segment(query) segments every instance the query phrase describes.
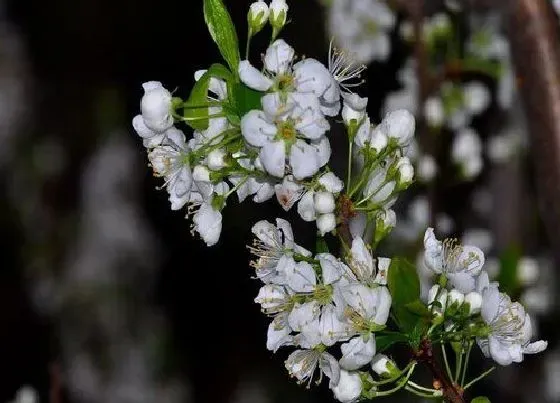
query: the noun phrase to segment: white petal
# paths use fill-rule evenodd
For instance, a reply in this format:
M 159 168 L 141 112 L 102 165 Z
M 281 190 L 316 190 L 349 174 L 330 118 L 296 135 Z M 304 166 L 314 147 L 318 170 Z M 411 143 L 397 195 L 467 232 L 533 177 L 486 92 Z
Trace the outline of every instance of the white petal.
M 318 162 L 316 149 L 303 141 L 298 141 L 291 147 L 290 156 L 290 164 L 292 168 L 292 173 L 296 179 L 302 179 L 313 175 L 321 168 Z
M 340 193 L 344 189 L 344 185 L 343 181 L 339 178 L 332 172 L 328 172 L 324 174 L 319 178 L 319 183 L 324 187 L 326 191 L 336 194 Z
M 316 213 L 314 207 L 314 191 L 309 191 L 304 193 L 299 202 L 297 208 L 298 213 L 302 219 L 309 222 L 314 221 L 316 217 Z
M 288 324 L 294 331 L 299 332 L 301 331 L 303 327 L 312 322 L 319 317 L 320 313 L 320 306 L 317 301 L 313 301 L 302 304 L 296 303 L 294 307 L 288 316 Z
M 314 290 L 316 283 L 316 277 L 315 272 L 313 268 L 310 263 L 304 262 L 297 262 L 296 264 L 290 267 L 286 272 L 286 277 L 288 286 L 296 292 L 311 292 Z
M 193 219 L 195 232 L 196 230 L 208 246 L 214 246 L 218 241 L 221 233 L 222 225 L 222 216 L 220 212 L 213 209 L 211 205 L 205 203 L 201 205 L 200 209 L 195 213 Z
M 285 163 L 286 159 L 285 144 L 283 141 L 271 141 L 266 143 L 265 143 L 260 152 L 259 155 L 265 169 L 271 175 L 279 177 L 283 177 L 285 172 Z M 293 175 L 299 179 L 295 174 Z
M 244 60 L 239 63 L 239 67 L 238 69 L 240 80 L 250 88 L 259 91 L 266 91 L 270 89 L 273 85 L 273 81 L 260 72 L 259 70 L 252 66 L 250 62 L 246 60 Z
M 448 273 L 447 276 L 450 282 L 450 284 L 454 286 L 458 290 L 464 294 L 469 293 L 475 290 L 475 283 L 476 285 L 475 279 L 470 273 L 461 272 L 457 273 Z
M 292 62 L 295 53 L 293 48 L 289 45 L 282 39 L 277 39 L 273 44 L 269 46 L 265 54 L 264 61 L 265 66 L 267 70 L 276 73 L 285 73 L 288 69 Z
M 322 372 L 330 379 L 329 386 L 333 387 L 339 383 L 340 379 L 341 370 L 338 362 L 330 353 L 324 352 L 319 359 L 319 367 Z
M 276 352 L 279 348 L 283 346 L 292 344 L 292 336 L 290 336 L 291 330 L 287 325 L 279 327 L 275 320 L 268 326 L 267 337 L 267 349 L 271 351 Z
M 352 264 L 357 266 L 362 274 L 364 278 L 369 278 L 373 276 L 374 272 L 373 258 L 369 250 L 361 237 L 353 238 L 351 250 L 352 260 Z
M 503 366 L 510 365 L 513 361 L 511 355 L 508 348 L 504 345 L 499 342 L 497 338 L 490 336 L 489 339 L 489 352 L 492 358 L 499 364 Z
M 263 147 L 271 138 L 275 136 L 277 129 L 275 125 L 268 121 L 264 112 L 259 110 L 250 110 L 241 120 L 241 132 L 246 141 L 251 145 L 257 147 Z
M 317 141 L 311 141 L 311 143 L 316 150 L 317 156 L 317 160 L 320 167 L 321 167 L 328 163 L 330 159 L 331 153 L 331 148 L 330 143 L 327 137 L 323 137 Z
M 375 289 L 374 291 L 377 297 L 377 303 L 375 316 L 373 320 L 377 324 L 381 325 L 385 325 L 388 319 L 392 302 L 392 298 L 389 291 L 386 287 L 382 286 Z
M 547 348 L 549 342 L 541 340 L 540 341 L 534 342 L 529 344 L 523 348 L 523 353 L 528 354 L 535 354 L 539 353 L 543 351 Z
M 275 184 L 275 191 L 278 201 L 284 210 L 286 211 L 290 210 L 293 205 L 298 201 L 301 196 L 304 189 L 302 185 L 296 183 L 292 175 L 287 175 L 281 184 Z
M 488 287 L 483 292 L 483 299 L 481 311 L 481 315 L 486 323 L 491 323 L 495 319 L 498 314 L 498 311 L 500 307 L 500 293 L 497 287 Z
M 366 229 L 367 223 L 367 218 L 366 214 L 362 212 L 358 212 L 355 216 L 350 219 L 350 232 L 353 238 L 363 237 Z
M 349 372 L 345 370 L 340 370 L 340 380 L 335 386 L 331 387 L 333 391 L 335 397 L 339 402 L 344 403 L 352 403 L 358 400 L 362 392 L 362 382 L 359 374 L 355 372 Z
M 341 345 L 341 350 L 343 355 L 339 362 L 341 367 L 347 370 L 356 370 L 369 363 L 370 363 L 374 356 L 376 351 L 375 337 L 372 335 L 368 336 L 366 342 L 363 336 L 359 336 L 352 339 L 348 342 Z

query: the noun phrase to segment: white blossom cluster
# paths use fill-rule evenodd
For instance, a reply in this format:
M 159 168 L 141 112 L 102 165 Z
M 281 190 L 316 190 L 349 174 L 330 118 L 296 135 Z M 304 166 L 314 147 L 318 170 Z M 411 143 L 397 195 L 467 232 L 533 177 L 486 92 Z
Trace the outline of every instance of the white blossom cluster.
M 482 269 L 485 262 L 484 253 L 476 246 L 462 246 L 452 239 L 441 241 L 436 239 L 433 229 L 429 227 L 424 236 L 424 260 L 428 269 L 443 277 L 445 281 L 433 285 L 428 294 L 428 303 L 443 322 L 447 319 L 450 332 L 456 325 L 453 321 L 454 315 L 461 314 L 468 316 L 480 314 L 484 329 L 476 340 L 485 356 L 490 357 L 502 366 L 523 361 L 524 354 L 534 354 L 544 351 L 548 345 L 546 341 L 531 342 L 533 330 L 530 316 L 519 302 L 512 302 L 509 296 L 500 292 L 498 283 L 489 281 L 488 273 Z
M 386 61 L 390 55 L 391 49 L 390 32 L 394 29 L 396 22 L 396 17 L 395 13 L 384 0 L 333 0 L 328 2 L 328 28 L 330 36 L 335 38 L 336 43 L 342 48 L 346 49 L 355 55 L 356 59 L 362 63 L 369 63 L 375 61 Z
M 315 256 L 295 243 L 290 223 L 278 218 L 275 225 L 267 221 L 259 221 L 252 230 L 256 238 L 250 249 L 256 258 L 252 263 L 257 277 L 264 283 L 255 299 L 264 313 L 272 317 L 267 336 L 267 349 L 276 352 L 281 346 L 292 346 L 296 348 L 288 357 L 285 364 L 289 373 L 300 382 L 309 385 L 317 375 L 319 383 L 325 374 L 335 397 L 342 402 L 352 402 L 361 396 L 363 369 L 368 366 L 381 373 L 386 372 L 387 359 L 376 353 L 375 332 L 384 328 L 388 318 L 391 305 L 391 296 L 386 286 L 390 260 L 386 258 L 375 259 L 361 237 L 354 238 L 348 255 L 342 261 L 329 253 L 320 253 Z

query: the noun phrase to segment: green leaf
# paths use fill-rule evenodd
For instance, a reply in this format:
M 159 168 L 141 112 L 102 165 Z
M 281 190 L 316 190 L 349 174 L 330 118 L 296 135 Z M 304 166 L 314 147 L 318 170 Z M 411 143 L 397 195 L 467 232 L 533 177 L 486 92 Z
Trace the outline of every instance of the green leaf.
M 431 318 L 431 313 L 427 306 L 419 299 L 418 299 L 414 301 L 406 304 L 405 308 L 412 313 L 418 316 L 429 318 Z
M 210 80 L 213 77 L 221 79 L 228 82 L 234 79 L 230 71 L 224 66 L 220 64 L 213 64 L 194 85 L 188 98 L 184 105 L 185 109 L 183 114 L 186 119 L 186 123 L 194 129 L 197 130 L 204 130 L 208 128 L 208 108 L 204 107 L 196 107 L 198 106 L 202 106 L 208 103 L 208 91 Z
M 322 237 L 318 236 L 316 240 L 316 254 L 321 253 L 329 253 L 329 249 L 325 239 Z
M 471 403 L 491 403 L 491 402 L 487 397 L 483 396 L 479 396 L 471 400 Z
M 388 285 L 392 298 L 393 304 L 399 306 L 405 306 L 405 305 L 419 300 L 420 292 L 420 281 L 415 267 L 406 260 L 398 257 L 392 259 L 388 273 Z
M 229 13 L 222 0 L 204 0 L 203 4 L 205 21 L 207 25 L 212 38 L 217 45 L 222 56 L 236 76 L 240 60 L 239 46 L 236 31 Z
M 403 332 L 410 333 L 416 328 L 428 320 L 425 315 L 425 310 L 419 306 L 423 305 L 419 299 L 420 293 L 420 284 L 417 272 L 414 266 L 404 259 L 400 258 L 393 258 L 388 273 L 388 287 L 392 297 L 392 307 L 395 320 L 398 326 Z
M 231 89 L 232 91 L 236 109 L 239 116 L 244 116 L 250 111 L 256 109 L 261 109 L 261 99 L 263 94 L 248 87 L 242 83 L 234 83 Z
M 378 353 L 386 350 L 394 344 L 399 343 L 404 343 L 408 341 L 406 335 L 396 332 L 381 332 L 376 334 L 375 338 L 376 342 L 376 350 Z

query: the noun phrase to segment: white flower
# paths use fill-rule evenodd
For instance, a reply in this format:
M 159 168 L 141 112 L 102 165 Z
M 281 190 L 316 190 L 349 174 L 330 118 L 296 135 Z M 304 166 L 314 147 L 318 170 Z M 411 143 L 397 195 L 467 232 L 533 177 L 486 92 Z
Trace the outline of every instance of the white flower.
M 287 323 L 287 313 L 281 313 L 276 315 L 271 323 L 268 328 L 267 333 L 267 349 L 271 351 L 276 352 L 280 347 L 293 344 L 293 336 L 290 335 L 291 331 L 292 331 Z
M 428 228 L 425 233 L 424 240 L 424 257 L 427 267 L 437 274 L 444 274 L 453 286 L 463 293 L 469 293 L 475 289 L 476 277 L 480 274 L 485 261 L 483 252 L 478 248 L 474 246 L 463 246 L 451 239 L 447 239 L 442 242 L 436 239 L 433 228 Z
M 339 46 L 350 51 L 360 63 L 369 63 L 376 60 L 385 61 L 390 53 L 390 46 L 389 31 L 394 27 L 396 20 L 394 13 L 384 2 L 377 0 L 351 1 L 343 0 L 332 0 L 329 9 L 329 26 L 330 35 L 335 38 Z
M 302 332 L 304 328 L 312 322 L 319 318 L 321 312 L 321 308 L 320 304 L 316 301 L 312 301 L 302 304 L 296 303 L 291 311 L 288 315 L 288 323 L 293 330 L 297 332 Z
M 250 6 L 248 14 L 248 23 L 250 27 L 252 34 L 258 33 L 262 29 L 266 23 L 269 17 L 269 8 L 267 4 L 261 0 L 253 2 Z
M 340 368 L 336 359 L 330 354 L 326 352 L 322 352 L 318 350 L 311 349 L 309 350 L 297 350 L 291 353 L 285 363 L 286 368 L 291 376 L 295 377 L 300 384 L 306 382 L 309 386 L 313 380 L 315 373 L 318 367 L 320 374 L 320 381 L 323 373 L 330 378 L 330 385 L 338 385 L 340 378 Z
M 300 199 L 304 189 L 303 185 L 296 183 L 292 175 L 288 175 L 284 177 L 282 184 L 276 184 L 274 187 L 277 199 L 279 203 L 285 211 L 290 210 L 293 205 Z
M 350 331 L 348 324 L 345 322 L 340 320 L 337 309 L 332 303 L 323 307 L 323 308 L 320 320 L 320 324 L 321 342 L 327 346 L 331 346 L 338 342 L 348 338 Z M 322 260 L 324 263 L 326 260 Z
M 338 383 L 332 388 L 335 398 L 339 401 L 343 403 L 350 403 L 354 402 L 358 400 L 361 394 L 363 388 L 361 379 L 359 374 L 354 372 L 349 372 L 345 370 L 340 370 L 340 379 Z
M 172 96 L 170 92 L 164 88 L 161 82 L 153 81 L 143 83 L 144 95 L 141 101 L 141 111 L 142 117 L 147 128 L 160 133 L 165 131 L 173 125 L 173 118 L 171 114 L 171 108 Z
M 417 175 L 420 180 L 424 182 L 431 182 L 434 178 L 437 173 L 438 169 L 437 163 L 435 159 L 430 155 L 422 155 L 419 159 L 417 163 Z
M 487 87 L 482 83 L 477 81 L 473 81 L 468 83 L 464 85 L 463 90 L 463 94 L 464 98 L 465 106 L 468 111 L 473 114 L 478 114 L 484 111 L 488 107 L 490 103 L 491 97 L 490 93 Z
M 374 356 L 376 351 L 376 346 L 374 334 L 370 334 L 366 336 L 359 336 L 352 339 L 348 342 L 341 345 L 342 357 L 339 361 L 341 368 L 348 370 L 356 370 L 365 365 L 370 363 Z
M 547 346 L 547 342 L 542 340 L 531 343 L 532 330 L 530 317 L 519 303 L 512 303 L 511 299 L 505 294 L 499 292 L 496 287 L 487 287 L 483 293 L 483 299 L 481 315 L 484 320 L 490 327 L 490 333 L 487 338 L 479 338 L 477 341 L 483 352 L 488 357 L 492 357 L 499 365 L 508 365 L 514 362 L 522 362 L 524 354 L 535 354 L 544 351 Z
M 300 179 L 314 175 L 328 160 L 324 162 L 324 152 L 314 140 L 323 140 L 324 135 L 329 126 L 319 109 L 320 107 L 317 99 L 313 94 L 295 93 L 288 93 L 286 106 L 282 106 L 277 93 L 265 95 L 262 100 L 264 111 L 254 110 L 247 113 L 241 120 L 241 130 L 245 139 L 250 145 L 260 148 L 260 159 L 266 171 L 273 176 L 282 177 L 286 174 L 286 165 L 290 168 L 294 177 Z M 279 116 L 279 111 L 284 111 L 284 107 L 288 108 L 286 112 Z M 311 140 L 310 144 L 306 140 Z
M 350 309 L 345 310 L 345 314 L 356 331 L 363 331 L 368 329 L 373 326 L 384 326 L 388 318 L 391 304 L 391 296 L 386 287 L 378 286 L 371 288 L 359 283 L 352 283 L 342 289 L 342 297 Z
M 391 198 L 396 186 L 396 181 L 387 179 L 387 174 L 388 164 L 384 167 L 379 165 L 371 174 L 363 191 L 363 195 L 374 203 L 383 204 L 388 209 L 392 204 Z
M 285 0 L 272 0 L 270 4 L 270 15 L 269 17 L 271 25 L 276 28 L 282 28 L 286 21 L 288 10 L 288 6 Z
M 400 146 L 403 147 L 407 146 L 411 141 L 414 135 L 415 127 L 415 120 L 413 115 L 406 110 L 402 109 L 400 110 L 392 111 L 386 115 L 381 124 L 384 126 L 385 132 L 389 138 L 395 139 Z
M 251 88 L 258 91 L 266 91 L 272 87 L 273 81 L 269 78 L 261 73 L 259 70 L 252 66 L 248 60 L 242 60 L 239 64 L 238 71 L 240 79 Z
M 222 228 L 222 214 L 207 203 L 203 203 L 194 215 L 193 218 L 193 230 L 197 232 L 208 246 L 213 246 L 218 242 Z
M 366 117 L 359 128 L 354 139 L 354 143 L 357 147 L 362 148 L 368 147 L 373 149 L 378 153 L 383 150 L 387 146 L 388 142 L 388 138 L 386 134 L 382 125 L 379 125 L 374 128 L 371 126 L 370 121 L 368 117 Z
M 260 288 L 257 297 L 253 300 L 260 305 L 263 312 L 269 314 L 273 314 L 286 311 L 289 307 L 290 297 L 289 295 L 283 286 L 270 284 L 266 284 Z
M 442 126 L 444 122 L 445 118 L 445 112 L 444 108 L 443 103 L 440 97 L 433 96 L 428 98 L 425 102 L 424 107 L 424 116 L 429 126 L 437 128 Z
M 336 216 L 332 213 L 328 213 L 326 214 L 322 214 L 317 217 L 317 227 L 319 232 L 321 236 L 323 236 L 327 233 L 333 231 L 336 227 Z
M 293 260 L 290 253 L 295 252 L 307 256 L 311 255 L 308 251 L 295 244 L 291 225 L 285 220 L 277 218 L 276 225 L 264 220 L 258 222 L 252 227 L 252 231 L 256 238 L 248 249 L 257 259 L 251 262 L 251 266 L 255 268 L 257 277 L 265 283 L 285 284 L 285 279 L 284 266 L 292 264 Z
M 342 93 L 343 101 L 343 106 L 341 114 L 344 122 L 348 127 L 354 119 L 358 125 L 365 117 L 366 115 L 366 110 L 368 102 L 368 98 L 363 98 L 356 94 L 352 93 Z

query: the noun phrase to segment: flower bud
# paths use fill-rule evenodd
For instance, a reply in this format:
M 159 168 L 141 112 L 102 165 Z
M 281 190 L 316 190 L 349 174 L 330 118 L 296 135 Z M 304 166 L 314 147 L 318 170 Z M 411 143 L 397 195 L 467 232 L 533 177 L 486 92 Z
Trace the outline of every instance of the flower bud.
M 320 214 L 325 214 L 334 212 L 335 206 L 335 202 L 333 194 L 329 192 L 315 192 L 314 197 L 314 207 L 316 212 Z
M 382 210 L 377 213 L 376 218 L 375 234 L 374 238 L 375 242 L 378 242 L 385 238 L 389 233 L 396 225 L 396 216 L 395 212 L 391 209 L 387 210 Z
M 474 291 L 467 294 L 466 294 L 464 302 L 466 304 L 468 304 L 469 308 L 469 315 L 473 315 L 477 314 L 481 311 L 482 301 L 482 297 L 480 293 Z
M 405 187 L 409 185 L 412 181 L 414 176 L 414 169 L 408 157 L 402 157 L 397 161 L 397 166 L 399 178 L 398 182 L 400 187 Z
M 286 22 L 288 9 L 288 6 L 285 0 L 272 0 L 269 7 L 270 12 L 269 16 L 269 20 L 272 27 L 276 30 L 282 29 Z
M 326 214 L 322 214 L 318 216 L 316 221 L 318 230 L 319 230 L 321 236 L 323 236 L 327 233 L 333 231 L 336 227 L 336 218 L 334 214 L 333 213 L 330 213 Z
M 392 378 L 398 376 L 400 373 L 395 363 L 384 354 L 377 354 L 373 359 L 371 363 L 372 370 L 376 373 L 381 377 L 386 378 Z
M 341 114 L 344 122 L 346 126 L 350 126 L 353 120 L 358 124 L 365 118 L 366 114 L 366 110 L 368 102 L 368 98 L 363 98 L 356 94 L 352 93 L 347 94 L 343 92 L 343 106 Z
M 387 285 L 388 273 L 390 266 L 391 260 L 392 259 L 383 257 L 379 257 L 377 260 L 377 273 L 376 277 L 374 281 L 376 284 L 383 285 Z
M 216 171 L 220 170 L 226 166 L 225 158 L 226 154 L 224 150 L 222 149 L 215 149 L 217 150 L 213 150 L 208 154 L 207 161 L 208 168 L 211 170 Z
M 405 109 L 390 112 L 385 117 L 382 122 L 388 137 L 396 140 L 398 145 L 402 147 L 406 146 L 409 144 L 413 137 L 415 129 L 415 120 L 413 115 Z
M 387 147 L 388 142 L 388 138 L 386 134 L 383 130 L 381 126 L 377 125 L 371 132 L 369 146 L 379 153 L 380 152 Z
M 447 304 L 447 309 L 451 308 L 455 310 L 457 310 L 463 303 L 465 299 L 465 295 L 459 291 L 455 289 L 453 289 L 448 293 Z
M 340 372 L 340 378 L 338 384 L 332 388 L 335 398 L 339 401 L 343 403 L 350 403 L 356 401 L 360 397 L 362 390 L 362 382 L 359 374 L 355 372 L 351 372 L 341 369 Z
M 429 290 L 428 295 L 428 305 L 432 305 L 435 301 L 441 306 L 434 306 L 433 311 L 436 316 L 442 316 L 445 309 L 447 303 L 448 293 L 446 289 L 442 288 L 437 284 Z M 437 301 L 435 300 L 437 295 Z
M 247 18 L 250 32 L 253 35 L 261 31 L 267 21 L 269 17 L 269 8 L 267 4 L 261 0 L 253 2 L 250 6 Z
M 170 92 L 162 86 L 161 82 L 151 81 L 143 84 L 143 86 L 145 93 L 141 101 L 141 111 L 144 122 L 147 127 L 152 130 L 160 133 L 165 131 L 173 125 L 173 118 L 171 114 L 172 96 Z
M 207 167 L 206 167 L 202 165 L 198 165 L 193 168 L 193 179 L 198 182 L 206 182 L 210 181 L 210 173 Z

